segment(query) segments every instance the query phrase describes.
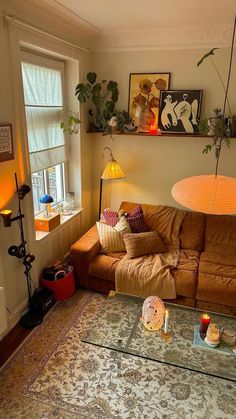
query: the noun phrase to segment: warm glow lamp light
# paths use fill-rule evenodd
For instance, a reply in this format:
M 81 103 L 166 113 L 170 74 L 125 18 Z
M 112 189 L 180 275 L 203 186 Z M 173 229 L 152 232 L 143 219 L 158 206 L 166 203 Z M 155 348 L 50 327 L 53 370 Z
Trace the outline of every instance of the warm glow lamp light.
M 21 205 L 21 200 L 23 200 L 26 194 L 30 192 L 31 188 L 27 185 L 22 185 L 19 189 L 18 182 L 16 172 L 15 175 L 15 179 L 18 198 L 18 215 L 12 218 L 12 211 L 8 209 L 2 210 L 0 213 L 3 219 L 5 227 L 10 227 L 12 223 L 17 220 L 20 232 L 20 237 L 21 241 L 19 245 L 11 245 L 8 249 L 8 254 L 22 260 L 24 267 L 24 274 L 26 279 L 28 292 L 29 310 L 21 318 L 20 323 L 23 327 L 28 328 L 32 328 L 36 326 L 42 322 L 43 316 L 41 310 L 34 308 L 32 302 L 31 283 L 32 279 L 31 278 L 30 271 L 32 267 L 32 263 L 35 259 L 35 256 L 31 253 L 27 253 L 27 249 L 26 246 L 27 242 L 25 239 L 23 222 L 24 214 L 22 214 Z
M 172 189 L 172 196 L 176 201 L 185 207 L 200 212 L 211 214 L 216 214 L 220 215 L 227 214 L 236 214 L 236 178 L 218 175 L 218 167 L 222 144 L 224 138 L 224 134 L 218 138 L 214 137 L 214 142 L 216 158 L 216 167 L 214 175 L 203 175 L 186 178 L 176 183 Z M 231 73 L 234 43 L 236 22 L 236 16 L 235 16 L 232 40 L 229 66 L 227 82 L 224 101 L 222 121 L 225 121 L 225 114 L 228 91 Z
M 108 180 L 121 179 L 125 178 L 125 176 L 121 168 L 117 162 L 114 158 L 111 150 L 109 147 L 105 147 L 104 150 L 108 150 L 110 154 L 110 158 L 101 176 L 100 181 L 100 185 L 99 204 L 99 218 L 100 218 L 102 202 L 102 190 L 103 180 Z

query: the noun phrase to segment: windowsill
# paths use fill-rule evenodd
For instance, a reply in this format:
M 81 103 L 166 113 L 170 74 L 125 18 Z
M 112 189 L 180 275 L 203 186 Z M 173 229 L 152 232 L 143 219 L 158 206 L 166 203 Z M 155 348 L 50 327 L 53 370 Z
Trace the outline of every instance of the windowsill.
M 56 228 L 49 232 L 43 231 L 35 230 L 35 234 L 36 240 L 37 241 L 41 240 L 47 237 L 59 229 L 64 225 L 70 221 L 83 211 L 83 208 L 79 208 L 79 209 L 74 210 L 72 214 L 68 215 L 65 215 L 61 214 L 60 221 L 60 225 L 56 227 Z

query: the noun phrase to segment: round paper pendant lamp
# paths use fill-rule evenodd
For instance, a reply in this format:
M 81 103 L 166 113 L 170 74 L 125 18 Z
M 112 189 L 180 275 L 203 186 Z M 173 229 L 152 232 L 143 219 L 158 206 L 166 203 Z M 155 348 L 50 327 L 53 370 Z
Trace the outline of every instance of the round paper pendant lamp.
M 184 179 L 176 183 L 172 189 L 172 195 L 175 200 L 183 206 L 192 210 L 209 214 L 215 214 L 219 215 L 228 214 L 236 214 L 236 178 L 217 175 L 201 175 Z

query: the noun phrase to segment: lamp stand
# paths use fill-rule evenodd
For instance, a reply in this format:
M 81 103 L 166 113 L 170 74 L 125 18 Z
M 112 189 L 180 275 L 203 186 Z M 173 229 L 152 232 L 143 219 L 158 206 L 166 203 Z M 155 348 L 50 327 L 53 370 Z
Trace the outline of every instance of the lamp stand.
M 31 265 L 31 261 L 27 262 L 27 260 L 24 264 L 25 268 L 24 274 L 26 278 L 27 284 L 28 293 L 29 311 L 27 312 L 21 317 L 20 322 L 21 326 L 25 328 L 34 328 L 42 322 L 43 318 L 43 314 L 39 310 L 34 308 L 32 302 L 31 288 L 31 284 L 30 271 L 32 267 Z M 18 195 L 18 217 L 14 217 L 17 219 L 19 217 L 18 223 L 20 231 L 21 241 L 23 248 L 22 258 L 25 258 L 27 253 L 26 250 L 26 243 L 24 235 L 23 219 L 24 215 L 22 214 L 20 197 L 19 196 L 19 189 L 18 185 L 17 176 L 15 172 L 15 177 L 16 187 Z
M 99 199 L 99 207 L 98 220 L 100 220 L 101 209 L 102 205 L 102 192 L 103 180 L 104 179 L 100 178 L 100 184 Z

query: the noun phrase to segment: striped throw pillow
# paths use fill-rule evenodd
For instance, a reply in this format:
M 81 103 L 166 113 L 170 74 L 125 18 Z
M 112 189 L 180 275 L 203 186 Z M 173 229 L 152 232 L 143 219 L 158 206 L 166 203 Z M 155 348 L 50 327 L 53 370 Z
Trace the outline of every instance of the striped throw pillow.
M 163 253 L 167 251 L 166 246 L 159 235 L 155 230 L 150 232 L 138 233 L 126 233 L 122 236 L 125 243 L 127 254 L 129 258 L 135 258 L 137 257 L 155 253 Z
M 124 242 L 122 238 L 121 234 L 131 232 L 130 227 L 125 217 L 123 216 L 114 227 L 111 226 L 100 222 L 96 222 L 96 224 L 100 241 L 101 247 L 102 247 L 101 251 L 106 253 L 109 252 L 121 252 L 126 250 Z

